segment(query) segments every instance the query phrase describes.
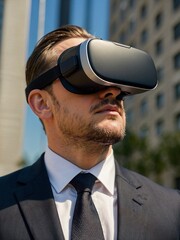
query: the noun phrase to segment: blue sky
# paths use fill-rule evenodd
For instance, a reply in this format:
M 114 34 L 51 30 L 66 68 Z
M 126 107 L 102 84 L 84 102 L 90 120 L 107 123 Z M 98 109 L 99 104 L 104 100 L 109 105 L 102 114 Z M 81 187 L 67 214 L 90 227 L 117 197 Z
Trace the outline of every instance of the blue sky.
M 70 24 L 80 25 L 78 26 L 86 27 L 85 22 L 86 24 L 87 14 L 90 15 L 89 28 L 88 30 L 93 34 L 104 39 L 108 39 L 109 19 L 108 21 L 109 13 L 109 0 L 71 0 L 72 3 L 70 20 Z M 23 154 L 26 160 L 30 163 L 36 160 L 45 149 L 46 145 L 46 137 L 42 128 L 42 126 L 38 118 L 32 113 L 31 109 L 27 105 L 26 111 L 25 130 L 24 137 Z M 46 11 L 44 29 L 44 34 L 57 28 L 58 26 L 58 19 L 60 8 L 60 0 L 46 0 Z M 38 39 L 38 33 L 37 29 L 38 23 L 39 0 L 32 0 L 30 23 L 29 40 L 27 53 L 27 57 L 29 56 L 33 49 Z M 90 11 L 86 12 L 86 4 L 89 4 Z

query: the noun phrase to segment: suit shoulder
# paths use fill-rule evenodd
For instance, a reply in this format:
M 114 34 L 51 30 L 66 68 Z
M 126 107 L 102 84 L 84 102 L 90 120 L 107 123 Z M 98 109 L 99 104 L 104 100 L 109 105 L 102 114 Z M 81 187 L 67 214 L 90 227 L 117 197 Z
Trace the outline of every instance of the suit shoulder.
M 161 185 L 142 175 L 138 173 L 133 171 L 119 166 L 120 170 L 127 181 L 132 185 L 136 187 L 138 187 L 142 186 L 144 190 L 145 190 L 154 194 L 155 196 L 158 195 L 166 196 L 167 198 L 174 199 L 177 201 L 178 201 L 180 207 L 180 191 L 176 189 L 169 188 Z
M 0 189 L 2 190 L 4 187 L 7 191 L 8 188 L 12 188 L 16 186 L 16 182 L 19 176 L 20 175 L 24 172 L 26 172 L 29 167 L 30 166 L 28 166 L 8 174 L 0 177 Z
M 0 177 L 0 190 L 5 189 L 7 193 L 8 188 L 9 190 L 10 188 L 12 192 L 12 189 L 16 188 L 17 184 L 21 183 L 22 184 L 29 181 L 37 175 L 40 174 L 41 168 L 42 170 L 42 165 L 44 165 L 43 156 L 41 156 L 35 163 L 31 165 L 18 170 L 4 176 Z

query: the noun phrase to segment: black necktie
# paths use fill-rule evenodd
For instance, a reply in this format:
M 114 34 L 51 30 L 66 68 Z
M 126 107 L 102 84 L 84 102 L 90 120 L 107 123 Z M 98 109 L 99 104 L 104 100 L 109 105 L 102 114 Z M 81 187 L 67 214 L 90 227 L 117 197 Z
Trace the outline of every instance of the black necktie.
M 72 224 L 72 228 L 71 239 L 74 240 L 104 240 L 103 232 L 102 229 L 98 214 L 91 197 L 91 192 L 96 179 L 96 177 L 89 173 L 79 173 L 71 182 L 72 186 L 73 185 L 77 192 L 77 198 L 74 213 Z

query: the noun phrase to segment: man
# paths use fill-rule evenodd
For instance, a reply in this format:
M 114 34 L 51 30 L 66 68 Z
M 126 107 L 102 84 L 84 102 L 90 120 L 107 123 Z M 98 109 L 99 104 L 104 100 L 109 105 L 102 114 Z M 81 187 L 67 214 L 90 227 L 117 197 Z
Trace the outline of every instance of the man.
M 123 100 L 119 97 L 122 91 L 116 87 L 107 87 L 91 94 L 76 94 L 69 91 L 64 87 L 59 79 L 55 79 L 50 85 L 42 89 L 34 89 L 30 91 L 27 100 L 32 110 L 39 118 L 43 124 L 48 140 L 48 147 L 39 160 L 31 166 L 1 178 L 0 183 L 1 194 L 0 201 L 0 240 L 23 240 L 36 239 L 48 240 L 69 239 L 144 240 L 180 240 L 180 196 L 177 191 L 164 188 L 137 174 L 119 166 L 114 159 L 112 145 L 124 138 L 126 121 Z M 26 73 L 27 85 L 49 69 L 55 66 L 60 55 L 67 49 L 80 44 L 85 40 L 94 37 L 81 28 L 74 26 L 66 26 L 45 35 L 35 48 L 27 63 Z M 75 217 L 75 213 L 77 194 L 73 181 L 74 177 L 80 173 L 81 176 L 90 173 L 97 178 L 94 184 L 91 196 L 98 214 L 95 218 L 101 220 L 92 227 L 93 220 L 83 220 L 91 214 L 85 214 L 79 226 L 75 226 L 79 232 L 74 235 L 74 218 L 81 218 L 81 213 Z M 95 229 L 100 222 L 101 239 Z M 81 227 L 86 229 L 86 236 L 81 233 Z

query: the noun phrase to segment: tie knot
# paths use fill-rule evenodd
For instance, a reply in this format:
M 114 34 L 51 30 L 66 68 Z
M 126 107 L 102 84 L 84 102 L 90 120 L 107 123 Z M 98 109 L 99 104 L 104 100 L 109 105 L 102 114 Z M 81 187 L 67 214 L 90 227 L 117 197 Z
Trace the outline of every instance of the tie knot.
M 91 192 L 94 184 L 96 180 L 96 177 L 94 176 L 90 173 L 80 173 L 74 177 L 71 181 L 70 183 L 73 185 L 77 192 L 78 193 L 84 192 L 86 191 Z

